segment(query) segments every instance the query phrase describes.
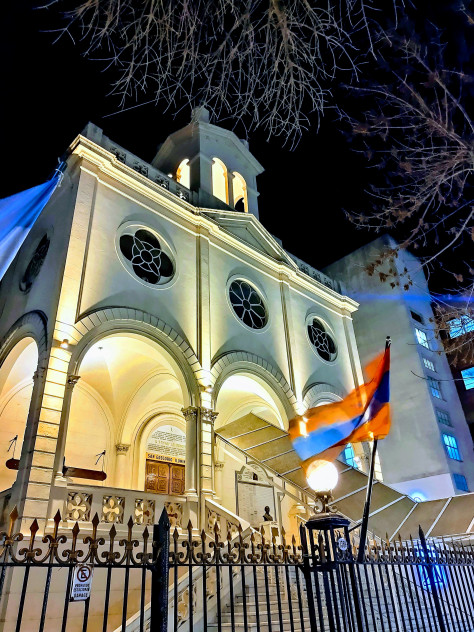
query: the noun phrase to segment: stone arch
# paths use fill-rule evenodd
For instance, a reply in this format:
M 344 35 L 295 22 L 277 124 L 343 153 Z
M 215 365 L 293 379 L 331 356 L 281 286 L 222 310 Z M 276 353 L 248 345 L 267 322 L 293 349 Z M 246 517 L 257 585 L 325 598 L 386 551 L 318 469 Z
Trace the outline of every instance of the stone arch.
M 191 400 L 197 402 L 199 394 L 198 382 L 202 374 L 202 368 L 198 359 L 188 342 L 169 325 L 157 317 L 138 309 L 122 307 L 113 307 L 95 310 L 84 316 L 70 329 L 70 341 L 75 345 L 70 362 L 70 372 L 74 374 L 89 346 L 97 340 L 113 333 L 133 333 L 141 335 L 153 340 L 165 348 L 181 369 L 188 388 Z
M 48 345 L 47 328 L 47 317 L 43 312 L 37 311 L 31 311 L 20 317 L 9 329 L 3 338 L 0 343 L 0 367 L 2 366 L 12 349 L 25 337 L 31 337 L 36 343 L 38 350 L 38 366 L 46 369 Z
M 315 406 L 319 401 L 324 400 L 339 401 L 343 399 L 346 394 L 341 386 L 337 386 L 332 384 L 321 382 L 317 382 L 309 385 L 303 392 L 303 402 L 305 409 L 307 409 Z
M 210 371 L 214 381 L 213 399 L 215 404 L 220 389 L 225 380 L 231 375 L 243 371 L 256 375 L 265 381 L 275 392 L 279 397 L 289 418 L 295 415 L 297 399 L 289 384 L 281 372 L 267 361 L 258 355 L 242 351 L 232 351 L 222 355 L 215 360 Z

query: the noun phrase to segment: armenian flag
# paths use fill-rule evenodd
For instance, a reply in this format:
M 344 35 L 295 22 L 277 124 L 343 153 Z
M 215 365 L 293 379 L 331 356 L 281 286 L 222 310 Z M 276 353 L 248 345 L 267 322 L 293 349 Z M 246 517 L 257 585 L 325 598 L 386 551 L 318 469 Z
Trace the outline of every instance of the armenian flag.
M 388 343 L 385 351 L 366 367 L 366 373 L 369 378 L 368 382 L 355 389 L 341 401 L 309 409 L 306 413 L 291 420 L 289 426 L 289 435 L 294 449 L 302 461 L 302 467 L 306 471 L 309 464 L 316 460 L 333 461 L 346 444 L 385 438 L 390 430 L 389 380 L 390 360 L 390 347 Z

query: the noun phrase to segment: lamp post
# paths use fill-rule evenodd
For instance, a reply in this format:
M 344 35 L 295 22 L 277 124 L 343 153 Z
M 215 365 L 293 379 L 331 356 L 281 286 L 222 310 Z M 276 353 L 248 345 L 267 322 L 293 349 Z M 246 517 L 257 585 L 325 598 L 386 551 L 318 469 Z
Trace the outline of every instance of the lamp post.
M 327 622 L 330 632 L 340 629 L 341 605 L 335 602 L 330 587 L 343 582 L 342 571 L 337 562 L 352 558 L 348 527 L 350 521 L 338 513 L 336 507 L 329 506 L 333 498 L 332 492 L 338 481 L 338 472 L 335 464 L 325 461 L 315 461 L 308 466 L 306 473 L 308 485 L 315 491 L 316 504 L 314 513 L 300 529 L 301 542 L 303 550 L 303 564 L 306 583 L 311 632 L 314 632 L 324 626 L 321 620 L 324 610 L 327 614 Z M 351 588 L 357 630 L 362 632 L 362 621 L 353 566 L 349 564 Z M 316 619 L 316 605 L 319 619 L 319 628 Z

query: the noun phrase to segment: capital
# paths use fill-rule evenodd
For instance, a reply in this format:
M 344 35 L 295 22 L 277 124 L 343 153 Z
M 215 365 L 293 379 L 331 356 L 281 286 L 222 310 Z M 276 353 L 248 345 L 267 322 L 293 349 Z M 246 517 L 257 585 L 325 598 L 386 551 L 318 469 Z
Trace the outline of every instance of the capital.
M 201 410 L 201 419 L 207 422 L 214 423 L 219 413 L 211 409 L 202 407 Z
M 182 409 L 182 413 L 186 420 L 187 421 L 197 421 L 197 416 L 198 408 L 191 406 L 190 407 L 184 408 Z
M 119 455 L 125 455 L 128 451 L 130 447 L 130 444 L 116 444 L 116 454 Z

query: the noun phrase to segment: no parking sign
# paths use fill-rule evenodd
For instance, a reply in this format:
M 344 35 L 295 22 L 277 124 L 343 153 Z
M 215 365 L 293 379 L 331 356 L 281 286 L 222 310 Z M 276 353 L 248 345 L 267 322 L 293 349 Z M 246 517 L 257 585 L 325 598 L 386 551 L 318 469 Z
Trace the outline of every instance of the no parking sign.
M 80 563 L 75 566 L 73 574 L 70 597 L 68 600 L 72 602 L 77 601 L 84 601 L 89 598 L 90 594 L 93 575 L 93 566 L 90 564 L 82 564 Z

